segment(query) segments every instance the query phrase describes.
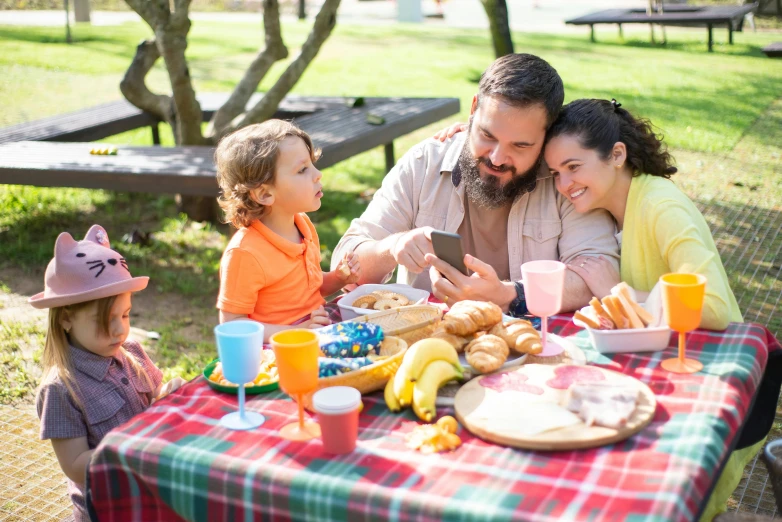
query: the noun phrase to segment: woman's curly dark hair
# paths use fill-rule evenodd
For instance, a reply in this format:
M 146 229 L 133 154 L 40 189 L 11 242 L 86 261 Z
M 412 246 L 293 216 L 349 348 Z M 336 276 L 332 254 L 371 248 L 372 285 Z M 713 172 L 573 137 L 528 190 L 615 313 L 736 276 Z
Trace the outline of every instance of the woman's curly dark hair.
M 645 174 L 663 177 L 667 179 L 677 172 L 673 158 L 669 153 L 661 135 L 655 134 L 653 126 L 649 120 L 635 117 L 614 100 L 580 99 L 571 102 L 564 106 L 556 120 L 547 133 L 546 141 L 561 135 L 577 136 L 583 147 L 589 150 L 596 150 L 603 160 L 608 160 L 615 144 L 620 141 L 625 144 L 627 151 L 627 161 L 635 176 Z
M 280 145 L 285 138 L 292 136 L 301 138 L 309 151 L 312 163 L 316 162 L 320 155 L 320 150 L 315 149 L 310 137 L 303 131 L 290 122 L 273 119 L 262 123 L 245 127 L 227 136 L 221 140 L 215 152 L 215 162 L 217 170 L 217 179 L 221 192 L 217 202 L 226 214 L 224 222 L 233 224 L 236 228 L 247 227 L 267 212 L 268 207 L 257 202 L 252 196 L 253 191 L 265 184 L 273 184 Z

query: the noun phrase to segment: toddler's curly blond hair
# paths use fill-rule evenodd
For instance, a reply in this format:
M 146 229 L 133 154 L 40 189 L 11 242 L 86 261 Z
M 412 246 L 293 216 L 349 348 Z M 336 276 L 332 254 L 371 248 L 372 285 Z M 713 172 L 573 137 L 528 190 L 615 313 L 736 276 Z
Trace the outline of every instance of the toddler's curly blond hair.
M 217 169 L 217 180 L 221 190 L 218 203 L 225 213 L 225 222 L 233 224 L 237 228 L 248 227 L 269 209 L 252 198 L 252 191 L 264 184 L 274 184 L 275 174 L 280 143 L 289 136 L 294 136 L 303 140 L 309 152 L 313 164 L 320 156 L 320 150 L 315 148 L 310 137 L 292 123 L 280 120 L 273 119 L 262 123 L 245 127 L 227 136 L 220 141 L 215 152 L 215 162 Z

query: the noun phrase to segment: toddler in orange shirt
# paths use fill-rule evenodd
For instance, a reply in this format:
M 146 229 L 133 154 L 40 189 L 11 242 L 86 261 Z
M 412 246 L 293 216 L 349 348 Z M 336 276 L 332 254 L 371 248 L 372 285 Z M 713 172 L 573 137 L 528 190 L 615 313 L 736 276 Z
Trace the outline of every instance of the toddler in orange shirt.
M 322 196 L 321 173 L 314 165 L 320 153 L 313 145 L 309 136 L 291 123 L 278 120 L 270 120 L 263 123 L 245 127 L 223 139 L 215 151 L 217 179 L 222 192 L 218 202 L 225 213 L 226 219 L 238 229 L 224 251 L 220 267 L 220 288 L 217 303 L 221 322 L 248 318 L 264 323 L 265 342 L 276 332 L 293 327 L 316 328 L 330 324 L 331 320 L 324 306 L 325 298 L 359 279 L 360 269 L 358 257 L 351 253 L 344 257 L 335 271 L 323 273 L 320 267 L 320 245 L 316 230 L 306 213 L 320 209 Z

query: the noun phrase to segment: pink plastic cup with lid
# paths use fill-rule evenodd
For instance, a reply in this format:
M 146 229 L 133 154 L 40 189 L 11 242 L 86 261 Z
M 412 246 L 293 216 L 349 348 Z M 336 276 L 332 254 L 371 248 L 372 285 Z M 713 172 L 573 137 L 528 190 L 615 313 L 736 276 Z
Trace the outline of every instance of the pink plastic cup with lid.
M 317 414 L 318 420 L 321 427 L 321 434 L 324 451 L 333 454 L 344 454 L 352 452 L 355 448 L 358 434 L 358 423 L 361 400 L 361 393 L 355 388 L 343 386 L 323 388 L 314 394 L 312 400 L 313 408 Z

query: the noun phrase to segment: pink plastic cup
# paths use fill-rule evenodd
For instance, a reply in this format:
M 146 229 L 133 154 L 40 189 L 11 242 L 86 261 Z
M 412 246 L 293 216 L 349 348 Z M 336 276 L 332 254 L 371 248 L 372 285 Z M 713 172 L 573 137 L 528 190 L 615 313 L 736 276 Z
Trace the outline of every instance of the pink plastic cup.
M 344 454 L 352 452 L 355 448 L 358 435 L 358 423 L 361 400 L 361 393 L 355 388 L 343 386 L 323 388 L 314 394 L 312 400 L 313 408 L 316 412 L 321 429 L 321 435 L 324 451 L 331 454 Z

